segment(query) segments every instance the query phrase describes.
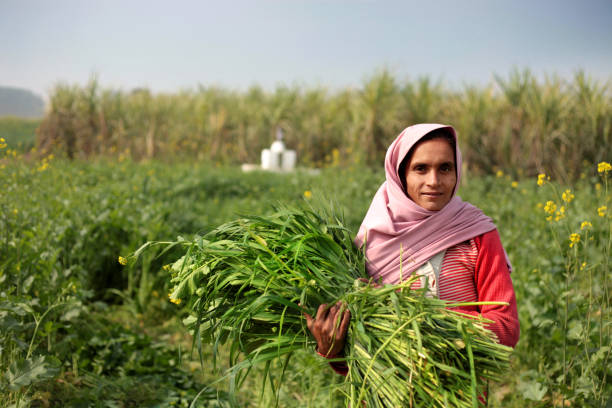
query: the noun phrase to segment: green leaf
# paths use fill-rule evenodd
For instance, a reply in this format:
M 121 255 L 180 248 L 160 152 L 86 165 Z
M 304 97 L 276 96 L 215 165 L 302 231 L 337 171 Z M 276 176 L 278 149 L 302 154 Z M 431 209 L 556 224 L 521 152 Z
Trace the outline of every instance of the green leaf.
M 540 401 L 545 396 L 547 391 L 547 387 L 543 385 L 536 381 L 530 381 L 528 382 L 521 382 L 519 385 L 519 390 L 521 391 L 524 398 L 535 401 Z
M 18 391 L 19 389 L 27 386 L 54 378 L 60 372 L 59 367 L 60 363 L 55 358 L 47 356 L 37 356 L 39 357 L 29 358 L 25 360 L 20 360 L 15 362 L 10 366 L 6 376 L 8 381 L 9 388 L 14 391 Z
M 604 358 L 609 351 L 610 350 L 610 346 L 604 346 L 600 348 L 593 355 L 592 359 L 593 363 L 597 363 L 602 360 L 604 360 Z
M 579 322 L 572 322 L 570 329 L 569 329 L 567 334 L 568 338 L 574 340 L 578 340 L 582 338 L 583 327 L 581 323 Z

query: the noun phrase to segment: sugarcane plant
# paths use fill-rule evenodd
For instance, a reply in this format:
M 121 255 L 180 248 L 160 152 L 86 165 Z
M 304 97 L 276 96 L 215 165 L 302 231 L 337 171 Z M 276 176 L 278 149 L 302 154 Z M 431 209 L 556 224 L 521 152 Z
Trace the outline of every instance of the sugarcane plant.
M 450 303 L 425 296 L 424 291 L 409 289 L 415 278 L 408 278 L 398 285 L 372 285 L 368 283 L 364 253 L 354 246 L 351 232 L 345 227 L 341 217 L 328 209 L 299 209 L 281 208 L 269 216 L 246 216 L 222 225 L 208 233 L 190 240 L 181 239 L 175 242 L 147 243 L 135 253 L 136 257 L 150 245 L 182 246 L 186 253 L 171 265 L 171 300 L 185 302 L 191 314 L 184 322 L 194 334 L 194 344 L 202 356 L 203 343 L 211 346 L 214 364 L 219 353 L 219 345 L 229 343 L 229 372 L 234 380 L 241 384 L 255 365 L 264 365 L 264 374 L 273 382 L 269 371 L 272 361 L 283 358 L 285 368 L 293 352 L 314 347 L 315 343 L 309 334 L 303 313 L 311 314 L 322 304 L 334 305 L 338 302 L 350 309 L 351 317 L 343 359 L 349 368 L 341 389 L 347 406 L 387 407 L 391 406 L 476 407 L 488 380 L 498 381 L 508 367 L 511 348 L 498 344 L 493 334 L 485 328 L 487 320 L 461 314 L 448 308 L 468 305 L 464 303 Z M 282 374 L 275 387 L 281 387 Z

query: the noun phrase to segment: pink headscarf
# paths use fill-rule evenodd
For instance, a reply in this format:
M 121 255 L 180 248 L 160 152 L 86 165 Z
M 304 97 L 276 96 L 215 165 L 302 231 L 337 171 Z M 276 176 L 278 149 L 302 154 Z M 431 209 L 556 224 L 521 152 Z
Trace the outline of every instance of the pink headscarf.
M 444 208 L 438 211 L 426 210 L 411 200 L 404 191 L 398 172 L 400 164 L 410 150 L 422 137 L 436 129 L 447 129 L 457 139 L 455 130 L 450 126 L 438 124 L 418 124 L 404 129 L 387 150 L 385 161 L 386 180 L 377 191 L 355 239 L 355 243 L 359 247 L 366 243 L 367 272 L 376 280 L 382 279 L 383 283 L 394 284 L 400 283 L 400 251 L 402 255 L 401 274 L 404 279 L 438 252 L 492 230 L 497 227 L 480 209 L 462 200 L 456 194 L 461 174 L 461 154 L 457 146 L 455 152 L 456 158 L 457 182 L 451 199 Z

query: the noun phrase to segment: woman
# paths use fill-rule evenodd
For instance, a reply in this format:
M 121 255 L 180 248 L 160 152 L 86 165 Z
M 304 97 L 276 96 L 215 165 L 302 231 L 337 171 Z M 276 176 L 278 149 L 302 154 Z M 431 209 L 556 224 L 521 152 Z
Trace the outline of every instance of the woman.
M 422 277 L 412 286 L 427 288 L 428 295 L 455 302 L 490 301 L 507 302 L 508 306 L 498 305 L 466 306 L 458 310 L 475 316 L 479 315 L 494 322 L 488 326 L 502 344 L 514 347 L 520 337 L 515 295 L 510 275 L 511 268 L 495 225 L 482 211 L 456 196 L 461 174 L 461 155 L 457 145 L 455 130 L 449 126 L 437 124 L 418 124 L 405 129 L 389 147 L 385 160 L 386 180 L 376 193 L 355 240 L 358 247 L 365 245 L 368 273 L 376 283 L 397 284 L 404 277 L 416 274 Z M 317 343 L 317 352 L 324 357 L 335 358 L 341 355 L 351 312 L 345 311 L 337 330 L 333 329 L 342 305 L 337 304 L 328 309 L 326 305 L 320 305 L 315 318 L 305 314 L 308 327 Z M 332 366 L 338 373 L 346 375 L 347 369 L 345 364 L 333 362 Z

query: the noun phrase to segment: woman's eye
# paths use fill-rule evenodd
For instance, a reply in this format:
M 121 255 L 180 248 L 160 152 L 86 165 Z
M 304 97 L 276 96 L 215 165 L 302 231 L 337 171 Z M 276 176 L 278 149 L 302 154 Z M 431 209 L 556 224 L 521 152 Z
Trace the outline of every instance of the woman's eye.
M 441 168 L 442 171 L 445 172 L 450 172 L 452 169 L 450 165 L 443 165 Z

